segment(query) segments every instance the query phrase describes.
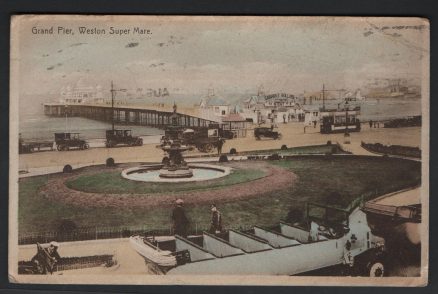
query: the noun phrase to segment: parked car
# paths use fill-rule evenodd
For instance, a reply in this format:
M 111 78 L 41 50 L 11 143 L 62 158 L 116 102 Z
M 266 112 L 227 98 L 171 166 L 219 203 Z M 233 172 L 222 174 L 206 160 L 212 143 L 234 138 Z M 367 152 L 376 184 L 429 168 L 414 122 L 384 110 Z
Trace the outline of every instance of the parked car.
M 262 138 L 271 138 L 275 140 L 277 139 L 281 139 L 282 136 L 280 132 L 274 131 L 272 127 L 258 127 L 254 129 L 254 135 L 257 140 L 259 140 Z
M 58 151 L 67 151 L 71 149 L 72 148 L 77 148 L 81 150 L 84 150 L 89 148 L 89 146 L 87 142 L 79 137 L 79 133 L 55 133 L 55 141 L 57 148 Z
M 132 135 L 132 130 L 126 129 L 117 129 L 113 130 L 106 130 L 106 139 L 105 146 L 109 148 L 114 147 L 120 144 L 124 145 L 135 146 L 143 146 L 143 141 L 141 137 L 135 136 Z

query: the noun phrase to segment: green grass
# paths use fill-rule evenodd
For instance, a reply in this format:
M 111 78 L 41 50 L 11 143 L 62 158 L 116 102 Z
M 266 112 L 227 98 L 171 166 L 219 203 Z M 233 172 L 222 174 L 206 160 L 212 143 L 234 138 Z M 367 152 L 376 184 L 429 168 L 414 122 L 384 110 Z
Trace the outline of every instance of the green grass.
M 322 157 L 296 158 L 286 161 L 272 161 L 271 163 L 294 172 L 300 177 L 294 188 L 282 190 L 251 199 L 217 204 L 222 213 L 225 226 L 272 225 L 285 218 L 290 207 L 304 208 L 307 201 L 331 204 L 340 207 L 347 207 L 350 202 L 362 194 L 367 194 L 368 198 L 409 187 L 421 183 L 421 163 L 392 158 L 372 157 L 344 157 L 326 156 Z M 49 201 L 37 193 L 39 187 L 46 182 L 47 176 L 20 180 L 19 223 L 19 233 L 55 230 L 62 218 L 68 218 L 72 220 L 79 226 L 118 227 L 147 225 L 152 228 L 160 229 L 169 228 L 171 208 L 142 209 L 80 208 Z M 193 226 L 198 223 L 198 227 L 208 226 L 210 216 L 209 205 L 193 205 L 186 208 L 187 215 L 191 219 Z M 327 196 L 334 192 L 338 192 L 340 196 L 335 200 Z
M 318 145 L 308 146 L 294 147 L 288 148 L 284 150 L 278 149 L 274 149 L 262 150 L 254 151 L 242 152 L 242 154 L 261 154 L 259 153 L 270 154 L 277 153 L 285 155 L 301 155 L 322 154 L 331 153 L 336 154 L 345 153 L 338 146 L 333 144 L 334 145 Z
M 97 193 L 106 193 L 113 194 L 128 193 L 132 194 L 141 193 L 165 193 L 184 192 L 197 190 L 214 189 L 222 187 L 250 181 L 260 178 L 266 175 L 265 171 L 252 169 L 234 169 L 229 176 L 210 181 L 185 183 L 151 183 L 131 181 L 125 179 L 120 175 L 120 171 L 106 172 L 96 174 L 79 176 L 75 179 L 67 181 L 66 184 L 69 188 L 81 191 Z

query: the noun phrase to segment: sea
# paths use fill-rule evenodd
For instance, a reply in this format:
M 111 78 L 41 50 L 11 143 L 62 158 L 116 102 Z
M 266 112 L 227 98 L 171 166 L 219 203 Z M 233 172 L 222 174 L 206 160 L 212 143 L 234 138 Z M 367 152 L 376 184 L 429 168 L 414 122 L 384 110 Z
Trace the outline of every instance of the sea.
M 83 139 L 92 140 L 91 145 L 92 147 L 94 142 L 103 143 L 105 138 L 105 130 L 110 129 L 112 124 L 79 117 L 49 117 L 44 115 L 43 103 L 48 102 L 52 102 L 57 100 L 47 95 L 27 95 L 20 99 L 19 108 L 19 131 L 23 140 L 53 140 L 55 132 L 78 132 Z M 401 98 L 383 97 L 378 99 L 373 98 L 352 102 L 352 105 L 360 105 L 361 109 L 361 113 L 360 117 L 361 121 L 378 120 L 384 120 L 409 116 L 421 115 L 421 99 L 417 98 Z M 127 128 L 132 129 L 134 135 L 142 137 L 145 143 L 158 143 L 164 131 L 161 129 L 143 126 L 129 125 L 116 125 L 116 128 Z M 336 105 L 336 101 L 327 101 L 327 107 Z
M 54 133 L 61 132 L 71 132 L 80 133 L 80 137 L 88 141 L 91 147 L 103 147 L 105 140 L 105 131 L 111 128 L 111 123 L 104 122 L 78 117 L 51 117 L 44 115 L 44 103 L 57 101 L 55 99 L 51 99 L 41 95 L 30 95 L 19 101 L 27 101 L 27 103 L 19 103 L 19 132 L 23 140 L 28 141 L 38 140 L 39 141 L 54 141 Z M 131 129 L 134 136 L 140 136 L 143 140 L 144 144 L 153 143 L 159 143 L 161 137 L 164 133 L 164 130 L 145 126 L 129 125 L 124 124 L 120 125 L 116 124 L 115 127 L 121 129 Z

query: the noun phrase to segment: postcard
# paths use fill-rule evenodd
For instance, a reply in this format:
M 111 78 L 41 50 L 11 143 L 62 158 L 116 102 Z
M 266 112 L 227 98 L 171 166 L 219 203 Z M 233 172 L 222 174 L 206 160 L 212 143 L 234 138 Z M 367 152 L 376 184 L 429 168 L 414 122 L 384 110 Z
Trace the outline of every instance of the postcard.
M 16 15 L 11 18 L 9 242 L 9 276 L 12 283 L 79 284 L 204 285 L 424 286 L 428 283 L 429 219 L 429 20 L 411 17 L 185 16 L 69 15 Z

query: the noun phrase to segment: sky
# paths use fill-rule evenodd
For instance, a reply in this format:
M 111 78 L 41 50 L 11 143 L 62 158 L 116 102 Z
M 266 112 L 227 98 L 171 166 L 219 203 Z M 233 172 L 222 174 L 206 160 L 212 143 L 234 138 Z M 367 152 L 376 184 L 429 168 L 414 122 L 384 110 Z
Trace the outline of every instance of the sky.
M 171 93 L 197 94 L 204 93 L 211 87 L 220 93 L 255 93 L 261 84 L 266 92 L 281 92 L 298 93 L 321 90 L 323 82 L 327 88 L 359 88 L 370 78 L 411 78 L 419 81 L 423 79 L 425 62 L 429 57 L 429 24 L 420 18 L 394 18 L 272 17 L 218 17 L 100 16 L 25 16 L 14 20 L 12 27 L 12 37 L 17 47 L 13 48 L 18 68 L 19 94 L 52 94 L 60 92 L 61 87 L 69 85 L 100 85 L 107 90 L 112 80 L 116 85 L 134 91 L 138 88 L 151 89 L 166 88 Z M 79 27 L 105 30 L 105 34 L 80 34 Z M 110 27 L 130 30 L 129 35 L 109 35 Z M 54 34 L 32 33 L 32 28 L 47 29 L 54 27 Z M 57 27 L 70 28 L 74 34 L 57 34 Z M 148 29 L 150 34 L 138 34 L 133 32 L 134 27 Z

